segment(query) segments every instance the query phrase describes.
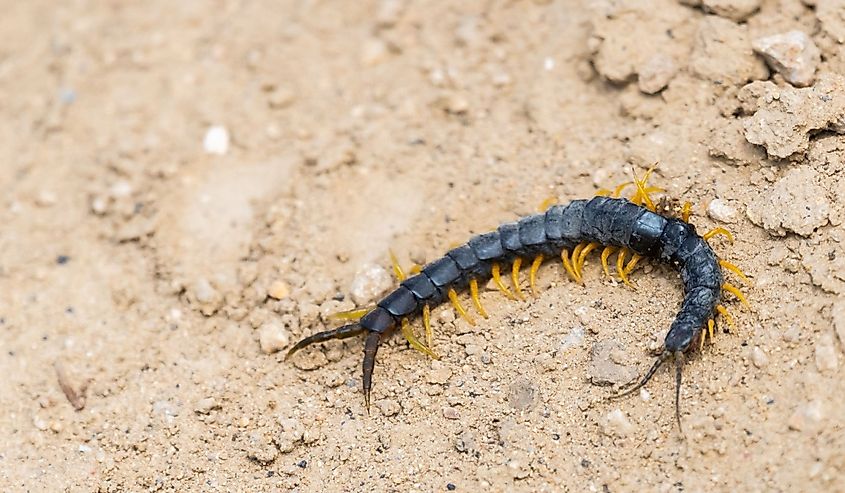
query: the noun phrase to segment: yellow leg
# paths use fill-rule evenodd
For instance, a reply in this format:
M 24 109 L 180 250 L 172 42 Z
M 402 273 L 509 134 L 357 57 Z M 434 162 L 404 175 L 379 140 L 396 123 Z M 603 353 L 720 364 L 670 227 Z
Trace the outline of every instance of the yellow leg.
M 582 270 L 587 256 L 590 252 L 602 244 L 595 242 L 591 242 L 581 251 L 578 260 L 578 268 L 579 272 Z
M 604 273 L 606 277 L 610 277 L 608 261 L 608 257 L 614 253 L 618 248 L 611 246 L 606 246 L 603 250 L 601 254 L 601 262 Z
M 627 275 L 624 270 L 624 261 L 627 251 L 628 250 L 623 248 L 619 252 L 617 259 L 617 271 L 620 277 L 624 283 L 630 287 L 634 287 L 633 286 L 628 279 Z
M 715 329 L 715 321 L 711 318 L 709 319 L 708 320 L 708 333 L 711 340 L 711 343 L 714 338 Z
M 699 349 L 700 351 L 703 350 L 704 342 L 705 344 L 706 335 L 706 331 L 702 330 L 700 334 L 700 342 Z
M 428 347 L 420 342 L 416 337 L 407 319 L 403 318 L 401 322 L 401 331 L 403 335 L 408 341 L 413 348 L 429 356 L 434 359 L 440 359 L 439 356 Z
M 389 254 L 392 265 L 393 271 L 396 277 L 400 281 L 406 280 L 406 275 L 400 265 L 393 251 L 389 249 Z
M 722 289 L 731 293 L 735 296 L 741 301 L 744 306 L 750 310 L 750 305 L 745 297 L 739 289 L 735 286 L 726 282 L 722 284 Z
M 735 265 L 725 260 L 720 259 L 719 264 L 724 268 L 736 274 L 745 284 L 750 286 L 752 284 L 749 278 Z
M 646 183 L 655 167 L 652 167 L 647 170 L 642 179 L 637 179 L 635 174 L 634 181 L 637 187 L 637 192 L 635 195 L 635 197 L 642 201 L 646 208 L 650 210 L 655 210 L 655 206 L 646 188 Z
M 464 320 L 468 323 L 473 326 L 475 325 L 475 320 L 468 314 L 466 310 L 462 305 L 459 300 L 456 291 L 451 287 L 448 292 L 448 296 L 452 304 L 455 309 Z
M 631 273 L 642 258 L 642 256 L 638 254 L 635 253 L 632 258 L 624 269 L 624 271 L 626 275 Z
M 422 316 L 427 346 L 429 349 L 432 348 L 433 338 L 433 332 L 431 326 L 431 321 L 430 308 L 428 304 L 423 306 Z
M 518 299 L 523 300 L 525 299 L 521 290 L 519 279 L 519 272 L 521 267 L 522 259 L 520 258 L 516 258 L 513 264 L 511 273 L 512 281 L 514 287 L 514 291 Z
M 716 308 L 717 312 L 726 320 L 728 324 L 732 329 L 736 328 L 733 318 L 728 311 L 723 305 L 717 305 Z
M 582 277 L 581 273 L 579 269 L 578 259 L 580 256 L 581 251 L 588 243 L 580 243 L 574 248 L 571 259 L 572 265 L 578 281 L 582 283 Z
M 498 263 L 494 263 L 492 267 L 491 272 L 494 282 L 501 293 L 509 299 L 516 299 L 514 295 L 510 291 L 504 284 L 502 281 L 500 273 L 500 266 Z
M 539 253 L 535 258 L 531 266 L 529 276 L 529 283 L 531 291 L 533 296 L 537 296 L 536 281 L 536 277 L 539 269 L 544 259 L 543 255 Z
M 683 205 L 681 213 L 682 215 L 682 220 L 685 222 L 689 222 L 689 219 L 692 213 L 692 205 L 690 202 L 686 201 Z
M 613 192 L 611 196 L 611 197 L 616 198 L 620 197 L 622 192 L 627 186 L 632 185 L 635 183 L 630 181 L 629 182 L 625 182 L 616 187 Z
M 371 311 L 376 307 L 370 305 L 369 307 L 359 308 L 351 310 L 334 313 L 329 316 L 329 318 L 336 320 L 356 321 Z
M 479 296 L 478 283 L 476 279 L 471 279 L 469 283 L 470 288 L 471 298 L 477 310 L 482 317 L 486 319 L 488 315 L 486 311 L 483 307 Z
M 419 274 L 422 270 L 422 266 L 418 265 L 419 264 L 414 264 L 409 268 L 409 272 L 414 275 Z
M 610 190 L 602 188 L 603 189 L 600 189 L 596 190 L 595 195 L 598 196 L 606 196 L 604 197 L 610 196 L 612 192 Z
M 726 229 L 721 227 L 716 227 L 701 236 L 706 240 L 708 240 L 714 236 L 720 234 L 726 237 L 730 243 L 734 243 L 734 238 L 732 234 Z
M 568 274 L 573 281 L 578 282 L 580 281 L 575 273 L 570 261 L 568 249 L 563 249 L 561 256 L 562 261 L 565 269 Z

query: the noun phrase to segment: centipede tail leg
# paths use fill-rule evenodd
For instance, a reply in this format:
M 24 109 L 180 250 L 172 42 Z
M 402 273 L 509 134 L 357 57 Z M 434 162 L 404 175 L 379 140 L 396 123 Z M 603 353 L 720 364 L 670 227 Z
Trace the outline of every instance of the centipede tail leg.
M 656 372 L 672 354 L 672 353 L 665 351 L 660 354 L 650 369 L 646 373 L 640 381 L 632 387 L 620 393 L 611 396 L 612 399 L 622 398 L 632 394 L 642 388 L 649 382 Z
M 682 381 L 682 371 L 684 363 L 684 353 L 681 351 L 676 351 L 674 354 L 675 359 L 676 381 L 675 397 L 676 417 L 678 428 L 683 436 L 683 430 L 681 422 L 680 407 L 680 392 Z
M 356 323 L 342 326 L 337 328 L 324 331 L 314 334 L 303 339 L 296 343 L 288 352 L 285 357 L 285 361 L 301 349 L 313 344 L 335 339 L 344 339 L 355 336 L 364 332 L 366 330 L 360 325 Z
M 372 377 L 374 369 L 376 355 L 379 347 L 381 335 L 380 333 L 371 331 L 367 336 L 364 349 L 364 357 L 362 366 L 363 370 L 363 389 L 367 411 L 369 414 L 370 402 L 370 395 L 372 387 Z

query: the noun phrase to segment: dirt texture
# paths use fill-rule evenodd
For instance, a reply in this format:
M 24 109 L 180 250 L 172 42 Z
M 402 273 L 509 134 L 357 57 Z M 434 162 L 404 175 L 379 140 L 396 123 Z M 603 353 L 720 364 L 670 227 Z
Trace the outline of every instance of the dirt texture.
M 588 491 L 845 491 L 845 5 L 841 0 L 447 1 L 58 1 L 4 2 L 0 24 L 0 334 L 0 491 L 444 491 L 473 492 Z M 673 214 L 688 199 L 699 231 L 727 226 L 737 240 L 710 239 L 719 255 L 743 268 L 754 285 L 744 287 L 751 309 L 726 294 L 725 303 L 737 322 L 688 356 L 681 393 L 683 433 L 674 422 L 674 371 L 662 369 L 639 395 L 612 401 L 608 397 L 649 367 L 683 298 L 677 270 L 647 261 L 631 275 L 636 290 L 602 274 L 596 253 L 587 260 L 584 285 L 569 282 L 559 262 L 548 262 L 539 272 L 539 294 L 511 302 L 487 285 L 481 296 L 490 317 L 470 327 L 447 305 L 433 310 L 434 348 L 443 359 L 428 359 L 397 334 L 381 345 L 369 415 L 361 391 L 361 338 L 324 343 L 283 361 L 284 352 L 299 338 L 336 325 L 330 314 L 370 304 L 393 285 L 388 252 L 394 250 L 403 266 L 434 260 L 454 244 L 535 210 L 546 199 L 584 199 L 657 163 L 652 183 L 666 189 L 663 205 Z M 800 69 L 801 88 L 787 82 Z

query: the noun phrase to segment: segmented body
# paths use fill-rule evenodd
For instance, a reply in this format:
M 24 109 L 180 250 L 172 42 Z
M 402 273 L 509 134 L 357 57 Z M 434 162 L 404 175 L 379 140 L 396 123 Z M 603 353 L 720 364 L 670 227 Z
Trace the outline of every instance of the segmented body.
M 678 266 L 684 286 L 685 295 L 680 309 L 665 338 L 663 354 L 645 377 L 643 384 L 668 356 L 676 355 L 679 381 L 682 356 L 714 317 L 723 284 L 723 276 L 717 256 L 703 237 L 696 233 L 694 226 L 682 220 L 661 215 L 626 199 L 599 196 L 588 200 L 576 200 L 564 205 L 554 205 L 542 213 L 524 217 L 515 222 L 503 224 L 494 231 L 476 236 L 427 265 L 417 274 L 405 280 L 356 323 L 316 334 L 299 342 L 288 355 L 312 343 L 367 333 L 363 364 L 363 389 L 368 404 L 376 355 L 382 334 L 401 323 L 403 319 L 419 314 L 426 306 L 432 307 L 447 299 L 449 290 L 464 288 L 472 282 L 490 278 L 498 264 L 539 255 L 550 258 L 585 242 L 630 249 L 640 255 L 668 262 Z

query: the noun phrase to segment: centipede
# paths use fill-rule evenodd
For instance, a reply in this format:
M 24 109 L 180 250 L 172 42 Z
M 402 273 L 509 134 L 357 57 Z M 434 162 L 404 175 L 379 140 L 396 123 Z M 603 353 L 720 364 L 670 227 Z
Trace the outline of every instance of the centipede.
M 605 276 L 610 277 L 610 256 L 616 255 L 615 265 L 618 276 L 625 285 L 632 286 L 629 277 L 643 258 L 671 264 L 679 270 L 684 293 L 679 310 L 668 330 L 660 352 L 644 374 L 609 397 L 613 399 L 628 396 L 646 386 L 662 365 L 672 358 L 675 363 L 675 414 L 679 429 L 681 425 L 680 400 L 683 367 L 689 353 L 704 346 L 707 336 L 713 339 L 718 320 L 724 319 L 732 328 L 735 320 L 723 302 L 723 294 L 727 292 L 748 308 L 748 299 L 737 286 L 725 279 L 729 273 L 750 286 L 750 280 L 740 268 L 718 256 L 708 241 L 720 234 L 733 243 L 733 234 L 719 226 L 701 235 L 690 221 L 691 202 L 685 202 L 678 215 L 658 210 L 652 195 L 666 191 L 647 184 L 655 167 L 614 188 L 598 190 L 593 198 L 573 200 L 565 204 L 550 204 L 541 212 L 502 224 L 493 231 L 477 235 L 433 261 L 406 274 L 391 251 L 394 273 L 400 282 L 398 286 L 372 306 L 341 313 L 337 317 L 349 323 L 304 338 L 289 349 L 285 359 L 312 344 L 364 335 L 362 386 L 365 404 L 369 411 L 377 351 L 383 339 L 398 328 L 411 347 L 434 359 L 440 359 L 433 349 L 431 309 L 449 300 L 460 317 L 473 326 L 478 322 L 462 304 L 458 293 L 468 290 L 475 309 L 482 318 L 489 318 L 479 296 L 479 284 L 492 280 L 497 290 L 510 300 L 526 299 L 519 279 L 523 263 L 530 261 L 528 286 L 532 294 L 537 295 L 537 272 L 545 261 L 559 258 L 566 276 L 574 282 L 583 284 L 584 266 L 589 254 L 601 248 L 600 259 Z M 409 322 L 417 317 L 422 318 L 426 342 L 417 337 Z M 503 279 L 503 271 L 510 264 L 511 290 Z M 623 197 L 623 191 L 630 186 L 636 187 L 630 197 Z

